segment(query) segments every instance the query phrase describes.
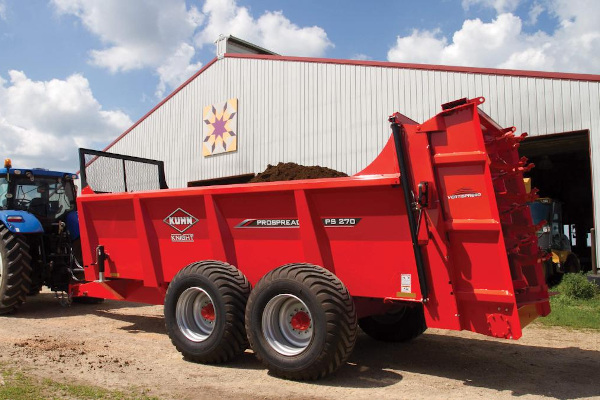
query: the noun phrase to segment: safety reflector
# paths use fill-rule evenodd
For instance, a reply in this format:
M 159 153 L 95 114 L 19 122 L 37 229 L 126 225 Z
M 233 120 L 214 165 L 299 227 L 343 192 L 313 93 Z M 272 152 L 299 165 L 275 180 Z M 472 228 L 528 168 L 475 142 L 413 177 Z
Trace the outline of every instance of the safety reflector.
M 24 220 L 22 216 L 8 216 L 7 218 L 7 222 L 15 223 L 19 223 L 24 222 Z

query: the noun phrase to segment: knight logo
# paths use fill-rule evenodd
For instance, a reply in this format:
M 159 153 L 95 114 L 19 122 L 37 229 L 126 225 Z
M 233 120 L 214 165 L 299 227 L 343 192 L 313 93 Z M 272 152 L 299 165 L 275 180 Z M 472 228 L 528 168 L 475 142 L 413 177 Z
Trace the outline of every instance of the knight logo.
M 473 189 L 464 187 L 455 191 L 452 195 L 447 195 L 448 199 L 453 200 L 453 199 L 472 198 L 481 197 L 482 193 L 474 191 Z
M 178 208 L 166 217 L 163 221 L 172 228 L 179 232 L 179 234 L 172 234 L 171 238 L 173 242 L 193 242 L 193 234 L 183 234 L 200 220 L 189 213 L 182 209 Z
M 172 242 L 193 242 L 193 234 L 171 234 L 171 238 Z

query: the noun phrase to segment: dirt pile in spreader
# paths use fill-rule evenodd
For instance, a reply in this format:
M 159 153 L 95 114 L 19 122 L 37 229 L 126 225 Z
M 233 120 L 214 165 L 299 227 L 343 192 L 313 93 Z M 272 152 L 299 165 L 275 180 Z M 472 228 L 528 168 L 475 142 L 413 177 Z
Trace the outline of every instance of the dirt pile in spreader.
M 347 174 L 329 168 L 318 166 L 305 166 L 294 163 L 293 162 L 285 163 L 280 162 L 275 166 L 269 164 L 266 169 L 251 180 L 250 183 L 283 181 L 309 179 L 340 177 L 347 177 Z

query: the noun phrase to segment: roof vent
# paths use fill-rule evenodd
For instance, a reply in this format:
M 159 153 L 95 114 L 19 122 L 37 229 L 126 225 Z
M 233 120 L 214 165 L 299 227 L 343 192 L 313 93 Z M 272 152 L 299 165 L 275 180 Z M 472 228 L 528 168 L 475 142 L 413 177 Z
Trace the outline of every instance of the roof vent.
M 231 35 L 222 35 L 222 33 L 216 41 L 215 40 L 217 54 L 216 54 L 219 59 L 223 58 L 226 53 L 256 54 L 271 55 L 278 55 L 278 54 L 238 38 Z

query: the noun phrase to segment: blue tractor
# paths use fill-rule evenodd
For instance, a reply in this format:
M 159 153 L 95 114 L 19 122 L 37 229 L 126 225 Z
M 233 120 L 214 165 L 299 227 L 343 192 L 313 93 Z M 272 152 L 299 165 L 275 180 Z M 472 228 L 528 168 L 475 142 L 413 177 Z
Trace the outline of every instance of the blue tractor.
M 9 159 L 0 170 L 0 314 L 10 313 L 22 305 L 28 295 L 36 295 L 45 285 L 55 292 L 66 292 L 70 283 L 83 278 L 76 199 L 75 174 L 41 169 L 25 169 L 13 168 Z

